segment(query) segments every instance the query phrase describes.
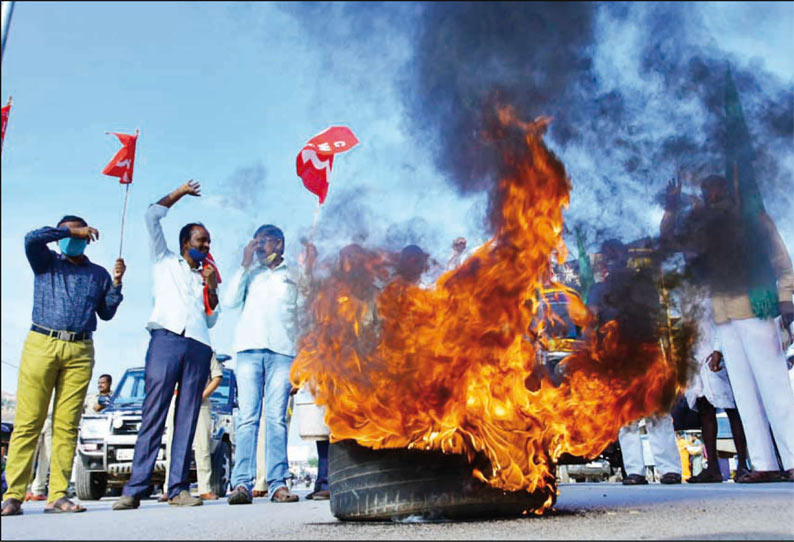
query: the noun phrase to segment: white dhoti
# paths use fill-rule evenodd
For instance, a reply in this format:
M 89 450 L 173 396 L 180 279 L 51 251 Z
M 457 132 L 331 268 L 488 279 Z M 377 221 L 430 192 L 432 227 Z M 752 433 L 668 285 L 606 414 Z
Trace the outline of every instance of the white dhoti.
M 669 473 L 682 474 L 682 467 L 674 430 L 672 417 L 668 414 L 651 417 L 644 419 L 656 471 L 661 475 Z M 619 441 L 625 470 L 628 475 L 635 474 L 645 477 L 645 463 L 639 425 L 640 419 L 621 428 L 619 432 Z
M 693 374 L 685 393 L 689 409 L 697 410 L 696 402 L 699 397 L 705 397 L 713 407 L 725 409 L 736 408 L 734 396 L 729 376 L 724 364 L 719 372 L 713 372 L 708 366 L 707 360 L 709 356 L 716 348 L 717 334 L 710 303 L 704 303 L 703 307 L 705 312 L 698 321 L 698 340 L 694 348 L 694 356 L 698 364 L 698 371 Z
M 747 440 L 749 457 L 754 470 L 768 471 L 779 469 L 769 429 L 770 426 L 785 470 L 794 468 L 794 404 L 794 394 L 789 383 L 786 361 L 781 346 L 777 322 L 771 319 L 751 318 L 731 321 L 716 325 L 720 347 L 733 389 L 735 400 L 742 422 Z

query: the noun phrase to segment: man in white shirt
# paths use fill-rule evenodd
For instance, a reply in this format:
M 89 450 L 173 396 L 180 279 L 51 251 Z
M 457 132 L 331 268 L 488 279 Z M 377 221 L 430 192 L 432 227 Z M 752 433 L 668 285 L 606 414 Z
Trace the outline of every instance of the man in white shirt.
M 287 452 L 287 434 L 286 413 L 291 388 L 289 373 L 296 353 L 298 282 L 284 262 L 284 234 L 277 226 L 262 225 L 244 250 L 242 265 L 230 282 L 225 304 L 231 309 L 243 305 L 235 336 L 236 363 L 239 409 L 235 422 L 236 445 L 235 462 L 231 483 L 234 489 L 228 499 L 229 504 L 248 504 L 252 502 L 252 490 L 256 477 L 256 458 L 257 436 L 264 392 L 266 415 L 266 432 L 265 445 L 268 491 L 272 502 L 296 502 L 299 498 L 288 490 L 286 481 L 289 476 Z
M 170 207 L 185 195 L 200 196 L 200 184 L 191 180 L 147 208 L 146 223 L 152 251 L 154 308 L 147 326 L 151 336 L 145 363 L 145 396 L 141 425 L 135 448 L 131 477 L 122 492 L 122 496 L 113 506 L 114 511 L 138 508 L 141 497 L 148 489 L 163 435 L 169 405 L 177 382 L 180 387 L 174 414 L 174 429 L 170 460 L 169 504 L 180 506 L 202 505 L 202 500 L 189 494 L 190 454 L 204 389 L 209 375 L 212 352 L 208 331 L 217 321 L 217 274 L 213 266 L 201 264 L 209 252 L 211 235 L 202 224 L 189 223 L 180 230 L 178 256 L 168 249 L 160 222 Z

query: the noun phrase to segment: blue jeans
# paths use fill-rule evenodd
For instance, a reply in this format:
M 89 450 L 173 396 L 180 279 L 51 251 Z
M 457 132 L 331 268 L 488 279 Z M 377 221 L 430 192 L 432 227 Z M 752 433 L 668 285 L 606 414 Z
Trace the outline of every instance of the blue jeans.
M 315 442 L 318 454 L 318 472 L 314 487 L 314 491 L 320 491 L 329 490 L 328 474 L 329 468 L 329 462 L 328 458 L 329 450 L 329 440 L 319 440 Z
M 235 421 L 236 444 L 235 459 L 231 483 L 233 488 L 242 485 L 252 490 L 256 477 L 256 450 L 263 395 L 264 390 L 266 425 L 265 450 L 268 490 L 272 498 L 279 487 L 285 487 L 289 472 L 287 453 L 287 432 L 286 414 L 291 386 L 289 378 L 293 357 L 279 354 L 268 349 L 257 349 L 237 352 L 236 373 L 239 409 Z

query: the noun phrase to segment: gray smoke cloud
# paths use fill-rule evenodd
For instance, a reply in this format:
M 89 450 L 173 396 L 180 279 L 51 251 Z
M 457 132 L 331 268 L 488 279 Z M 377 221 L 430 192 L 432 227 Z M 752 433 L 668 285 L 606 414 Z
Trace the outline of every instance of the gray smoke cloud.
M 780 216 L 792 203 L 790 160 L 792 155 L 792 88 L 769 73 L 758 63 L 745 65 L 704 37 L 702 16 L 690 4 L 492 3 L 427 3 L 420 19 L 415 58 L 404 94 L 413 128 L 434 134 L 436 165 L 462 193 L 487 189 L 494 179 L 492 148 L 480 136 L 484 106 L 495 91 L 506 102 L 516 105 L 526 118 L 549 114 L 554 118 L 547 138 L 551 147 L 561 154 L 574 183 L 569 223 L 586 227 L 595 243 L 610 235 L 630 239 L 653 232 L 648 215 L 650 206 L 661 203 L 660 192 L 668 179 L 683 170 L 691 172 L 694 179 L 725 170 L 723 108 L 726 69 L 730 64 L 756 148 L 756 173 L 772 213 Z
M 573 230 L 583 228 L 590 252 L 596 250 L 604 239 L 615 236 L 628 241 L 658 233 L 664 187 L 671 176 L 684 176 L 686 198 L 700 194 L 695 182 L 708 174 L 725 172 L 723 102 L 726 69 L 730 65 L 755 149 L 754 166 L 769 214 L 780 222 L 794 205 L 792 180 L 794 123 L 794 85 L 770 73 L 763 61 L 727 53 L 706 30 L 703 6 L 684 3 L 522 3 L 500 2 L 458 3 L 287 3 L 278 8 L 304 24 L 303 40 L 318 53 L 324 73 L 343 79 L 350 92 L 367 100 L 357 108 L 371 108 L 373 125 L 378 124 L 377 111 L 392 107 L 394 91 L 402 101 L 403 129 L 426 148 L 437 169 L 462 196 L 486 193 L 494 181 L 495 147 L 482 139 L 484 109 L 494 96 L 515 106 L 526 120 L 543 114 L 554 118 L 545 140 L 562 159 L 573 181 L 572 203 L 566 215 L 568 246 L 574 246 Z M 356 219 L 357 238 L 376 242 L 379 216 L 368 211 Z M 416 149 L 391 149 L 370 140 L 367 152 L 380 163 L 404 152 L 416 158 Z M 476 204 L 470 222 L 480 231 L 486 208 Z M 320 98 L 329 83 L 323 76 L 311 79 Z M 396 181 L 411 175 L 398 166 L 393 169 Z M 760 9 L 753 24 L 769 24 Z M 780 229 L 785 239 L 794 233 L 791 225 Z M 371 203 L 378 194 L 368 192 Z
M 221 188 L 222 201 L 225 206 L 247 212 L 254 212 L 260 207 L 267 190 L 267 173 L 264 166 L 260 161 L 251 165 L 238 168 L 225 180 Z

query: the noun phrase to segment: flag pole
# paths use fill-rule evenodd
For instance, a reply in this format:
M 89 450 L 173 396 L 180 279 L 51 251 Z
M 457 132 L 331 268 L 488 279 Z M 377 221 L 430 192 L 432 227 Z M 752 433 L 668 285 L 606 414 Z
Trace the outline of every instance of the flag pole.
M 125 222 L 126 212 L 128 200 L 130 186 L 131 182 L 126 184 L 125 193 L 125 197 L 123 207 L 121 223 L 120 245 L 119 250 L 119 258 L 123 257 L 122 256 L 122 252 L 124 236 Z M 136 142 L 139 135 L 139 129 L 136 129 Z
M 313 244 L 315 234 L 318 224 L 319 219 L 321 212 L 322 206 L 318 201 L 318 206 L 314 214 L 313 224 L 311 232 L 309 241 Z
M 119 258 L 123 257 L 122 256 L 122 251 L 124 235 L 125 222 L 125 218 L 128 199 L 129 193 L 129 188 L 131 183 L 126 184 L 124 203 L 121 222 L 121 231 L 119 253 Z

